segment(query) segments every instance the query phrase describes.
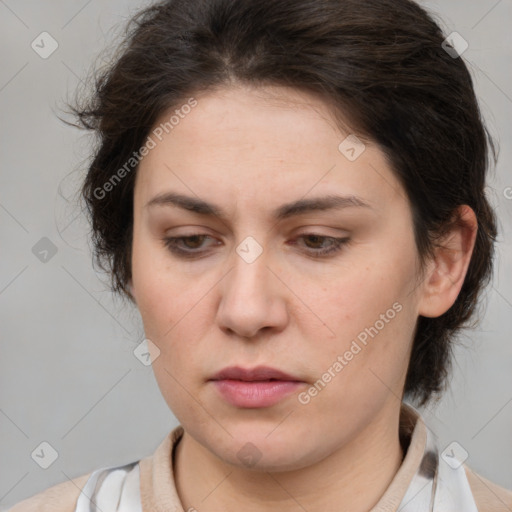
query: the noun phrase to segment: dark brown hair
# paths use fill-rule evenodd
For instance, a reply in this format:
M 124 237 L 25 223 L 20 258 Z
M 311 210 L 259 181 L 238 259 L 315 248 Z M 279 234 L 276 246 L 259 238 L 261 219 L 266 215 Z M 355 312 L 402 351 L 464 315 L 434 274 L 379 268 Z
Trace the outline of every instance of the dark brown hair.
M 292 86 L 321 96 L 351 128 L 352 132 L 375 142 L 386 155 L 411 204 L 417 248 L 423 264 L 431 254 L 438 238 L 450 225 L 457 206 L 467 204 L 475 211 L 479 226 L 476 244 L 462 289 L 454 305 L 439 318 L 419 317 L 404 392 L 422 406 L 446 387 L 455 335 L 473 316 L 482 287 L 488 282 L 492 269 L 493 244 L 496 237 L 496 219 L 484 193 L 490 150 L 495 159 L 495 149 L 481 117 L 470 74 L 462 58 L 449 54 L 442 45 L 446 36 L 430 15 L 411 0 L 170 0 L 146 7 L 130 20 L 122 43 L 112 63 L 94 75 L 93 96 L 80 96 L 72 110 L 78 118 L 77 125 L 95 131 L 99 139 L 81 191 L 91 223 L 95 262 L 110 274 L 112 290 L 133 301 L 127 285 L 131 277 L 131 251 L 133 220 L 133 196 L 137 162 L 127 169 L 127 162 L 143 146 L 159 115 L 186 102 L 191 95 L 233 83 Z M 106 191 L 105 184 L 123 167 L 122 178 Z

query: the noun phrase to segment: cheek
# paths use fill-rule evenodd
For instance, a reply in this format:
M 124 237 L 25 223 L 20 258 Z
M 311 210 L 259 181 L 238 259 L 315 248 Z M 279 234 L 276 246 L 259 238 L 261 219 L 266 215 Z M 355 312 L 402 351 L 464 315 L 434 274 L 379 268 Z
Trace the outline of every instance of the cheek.
M 198 346 L 207 326 L 208 315 L 205 309 L 209 305 L 207 292 L 213 288 L 208 278 L 201 281 L 191 280 L 185 273 L 174 271 L 170 266 L 170 262 L 158 256 L 156 257 L 148 251 L 139 251 L 134 247 L 132 262 L 132 279 L 138 307 L 143 322 L 145 336 L 155 344 L 160 351 L 159 357 L 155 360 L 153 365 L 155 374 L 159 380 L 164 380 L 166 389 L 177 384 L 168 374 L 185 378 L 185 369 L 192 366 L 199 353 Z
M 321 321 L 328 329 L 319 324 L 325 334 L 322 344 L 314 349 L 312 355 L 317 362 L 316 369 L 319 377 L 329 371 L 336 375 L 330 388 L 332 393 L 325 393 L 325 397 L 341 403 L 356 397 L 370 400 L 373 393 L 388 393 L 390 388 L 400 393 L 399 383 L 406 368 L 417 315 L 413 296 L 410 292 L 415 274 L 414 258 L 404 258 L 401 265 L 393 265 L 393 258 L 384 259 L 360 266 L 358 270 L 354 267 L 351 272 L 342 272 L 330 280 L 329 284 L 321 287 L 310 285 L 306 295 L 315 308 Z M 319 320 L 311 320 L 307 339 L 318 339 Z M 303 323 L 302 330 L 307 331 Z
M 405 302 L 409 300 L 407 296 L 410 280 L 409 276 L 389 273 L 377 265 L 372 265 L 359 269 L 353 268 L 348 272 L 339 273 L 338 277 L 332 276 L 328 285 L 319 287 L 312 283 L 303 289 L 303 293 L 318 314 L 319 319 L 330 328 L 327 337 L 341 342 L 348 341 L 372 326 L 377 322 L 380 331 L 384 325 L 387 327 L 398 322 L 397 309 L 403 308 Z
M 161 242 L 139 235 L 135 234 L 132 255 L 132 282 L 137 304 L 145 327 L 146 337 L 158 340 L 166 336 L 168 332 L 185 314 L 187 310 L 191 309 L 194 299 L 189 288 L 190 284 L 180 272 L 173 271 L 164 250 L 157 245 Z

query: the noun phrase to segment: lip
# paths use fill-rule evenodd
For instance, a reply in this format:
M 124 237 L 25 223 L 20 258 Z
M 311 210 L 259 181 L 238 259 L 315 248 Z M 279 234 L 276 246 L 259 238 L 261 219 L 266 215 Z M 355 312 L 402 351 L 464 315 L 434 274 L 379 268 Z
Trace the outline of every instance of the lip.
M 237 366 L 232 366 L 225 368 L 213 376 L 210 380 L 224 380 L 228 379 L 232 380 L 249 381 L 264 381 L 272 379 L 287 381 L 301 381 L 300 379 L 275 368 L 264 366 L 260 366 L 250 369 Z
M 233 406 L 244 408 L 260 408 L 274 405 L 298 389 L 304 382 L 293 376 L 272 367 L 260 366 L 252 369 L 247 369 L 240 367 L 228 367 L 219 372 L 210 380 L 224 399 Z

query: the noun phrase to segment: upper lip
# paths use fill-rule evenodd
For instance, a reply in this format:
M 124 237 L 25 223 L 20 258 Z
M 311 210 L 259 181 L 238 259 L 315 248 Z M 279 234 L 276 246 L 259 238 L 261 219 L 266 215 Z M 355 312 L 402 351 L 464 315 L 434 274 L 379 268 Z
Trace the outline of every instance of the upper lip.
M 297 378 L 280 370 L 266 366 L 260 366 L 253 368 L 244 368 L 237 366 L 230 366 L 232 367 L 227 367 L 215 374 L 210 380 L 222 380 L 226 379 L 246 381 L 260 381 L 273 379 L 291 381 L 301 381 Z

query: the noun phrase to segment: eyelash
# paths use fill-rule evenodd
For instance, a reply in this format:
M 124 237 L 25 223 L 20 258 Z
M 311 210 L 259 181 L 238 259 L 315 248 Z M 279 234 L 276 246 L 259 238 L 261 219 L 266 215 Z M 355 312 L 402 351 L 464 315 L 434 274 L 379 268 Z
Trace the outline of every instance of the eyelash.
M 191 235 L 178 237 L 167 237 L 163 239 L 164 245 L 170 252 L 181 258 L 187 258 L 189 259 L 201 257 L 200 251 L 195 251 L 185 250 L 178 248 L 178 243 L 185 240 L 193 239 L 199 237 L 206 237 L 210 238 L 209 235 L 203 234 L 195 234 Z M 321 258 L 338 253 L 343 249 L 343 246 L 347 244 L 349 240 L 347 237 L 343 238 L 339 238 L 321 235 L 313 233 L 304 233 L 297 238 L 314 237 L 331 241 L 331 245 L 330 248 L 317 251 L 314 250 L 308 254 L 314 258 Z

